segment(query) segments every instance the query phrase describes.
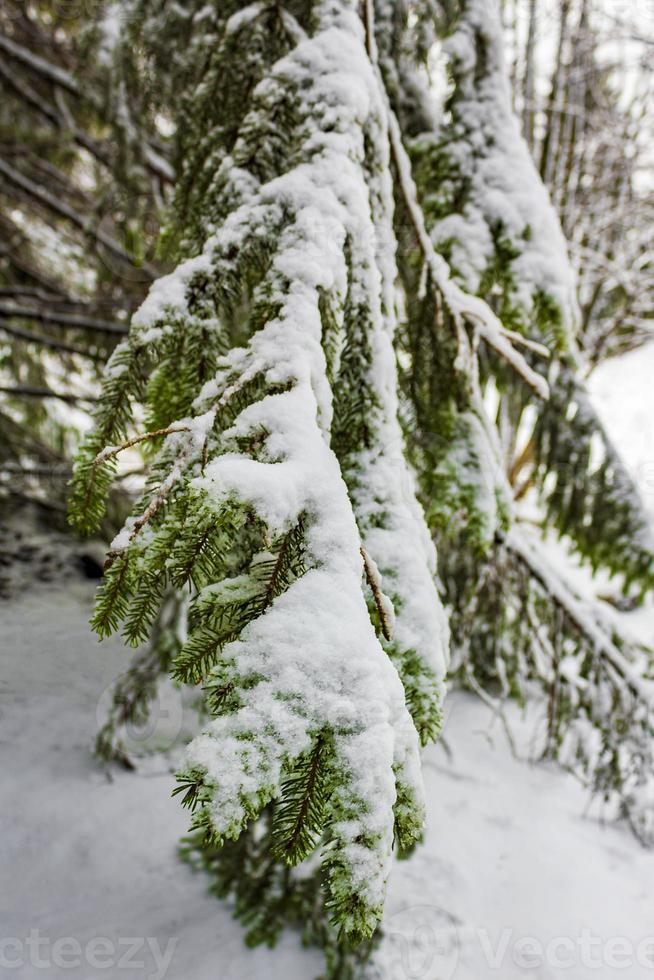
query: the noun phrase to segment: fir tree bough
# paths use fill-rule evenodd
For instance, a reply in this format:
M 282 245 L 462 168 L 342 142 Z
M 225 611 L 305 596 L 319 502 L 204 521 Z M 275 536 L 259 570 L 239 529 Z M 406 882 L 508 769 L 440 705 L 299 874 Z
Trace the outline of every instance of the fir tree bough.
M 651 651 L 637 647 L 601 603 L 584 601 L 544 551 L 527 522 L 521 520 L 522 500 L 532 498 L 544 532 L 554 531 L 594 574 L 599 568 L 618 578 L 620 588 L 638 601 L 653 588 L 654 537 L 641 497 L 590 401 L 583 380 L 583 334 L 579 337 L 574 282 L 562 232 L 514 117 L 503 50 L 499 4 L 466 0 L 442 6 L 446 13 L 441 32 L 451 83 L 445 114 L 435 122 L 425 115 L 426 100 L 406 38 L 407 27 L 383 48 L 385 75 L 405 78 L 397 113 L 404 120 L 417 191 L 432 247 L 448 260 L 455 282 L 485 298 L 505 326 L 528 345 L 546 345 L 552 354 L 547 371 L 550 397 L 534 406 L 533 392 L 518 371 L 508 371 L 480 331 L 473 352 L 456 341 L 453 312 L 426 260 L 426 247 L 412 237 L 401 239 L 398 262 L 407 295 L 418 297 L 408 304 L 399 339 L 405 356 L 402 369 L 403 418 L 410 456 L 418 473 L 427 516 L 439 548 L 439 569 L 451 615 L 453 661 L 450 672 L 501 710 L 502 697 L 541 699 L 545 710 L 544 736 L 537 742 L 543 754 L 557 759 L 623 814 L 642 841 L 653 842 L 651 734 L 654 729 L 654 674 Z M 404 194 L 397 213 L 412 206 Z
M 436 585 L 436 543 L 442 594 L 449 606 L 455 676 L 497 706 L 502 696 L 539 696 L 548 713 L 544 749 L 607 797 L 617 794 L 622 811 L 642 839 L 651 839 L 652 670 L 648 654 L 621 638 L 599 607 L 586 605 L 551 569 L 519 518 L 522 498 L 534 496 L 544 526 L 567 538 L 592 568 L 606 568 L 643 594 L 652 586 L 652 546 L 639 497 L 591 408 L 580 379 L 574 285 L 559 225 L 513 119 L 502 57 L 499 9 L 496 3 L 326 0 L 165 4 L 141 0 L 125 6 L 124 31 L 153 76 L 143 79 L 144 94 L 175 118 L 178 173 L 164 241 L 178 268 L 155 283 L 109 363 L 94 430 L 79 453 L 70 510 L 77 527 L 89 531 L 101 521 L 116 457 L 138 444 L 150 458 L 148 484 L 111 548 L 93 622 L 101 637 L 121 628 L 126 641 L 138 646 L 157 633 L 161 607 L 174 590 L 189 592 L 187 635 L 145 655 L 126 687 L 126 711 L 147 701 L 156 669 L 202 689 L 210 720 L 188 747 L 176 794 L 194 815 L 185 857 L 211 872 L 217 895 L 232 893 L 251 942 L 274 942 L 285 921 L 305 923 L 305 936 L 325 947 L 330 977 L 353 978 L 374 947 L 394 847 L 405 853 L 420 839 L 425 814 L 418 748 L 439 735 L 450 629 Z M 438 38 L 452 77 L 446 113 L 435 114 L 424 63 Z M 110 756 L 118 711 L 100 747 Z M 606 455 L 598 468 L 590 452 L 599 437 Z
M 127 434 L 129 400 L 144 399 L 161 445 L 148 487 L 112 547 L 93 625 L 103 635 L 123 625 L 128 641 L 144 640 L 166 587 L 193 584 L 188 639 L 172 662 L 174 677 L 205 685 L 216 717 L 189 746 L 182 781 L 195 821 L 216 843 L 237 838 L 268 804 L 279 798 L 272 829 L 275 853 L 294 864 L 321 842 L 330 915 L 345 935 L 358 941 L 371 935 L 381 915 L 394 838 L 405 849 L 419 837 L 425 813 L 418 757 L 419 740 L 437 733 L 448 635 L 434 583 L 435 556 L 405 462 L 398 419 L 393 344 L 395 279 L 387 111 L 376 72 L 365 53 L 363 28 L 354 4 L 344 1 L 312 5 L 313 33 L 307 38 L 289 11 L 278 12 L 288 54 L 271 42 L 257 65 L 238 126 L 207 130 L 207 207 L 219 184 L 223 211 L 219 227 L 198 253 L 156 283 L 133 321 L 129 339 L 111 361 L 96 430 L 82 450 L 75 479 L 72 514 L 82 528 L 99 518 L 109 470 Z M 378 636 L 366 602 L 373 564 L 395 622 L 393 638 Z M 234 34 L 254 27 L 269 8 L 256 4 L 224 21 L 220 48 L 227 58 Z M 266 119 L 285 116 L 284 138 L 270 146 Z M 174 403 L 159 379 L 176 371 Z M 203 333 L 205 344 L 192 348 L 184 338 Z M 229 336 L 238 318 L 240 347 Z M 178 202 L 188 195 L 183 178 Z

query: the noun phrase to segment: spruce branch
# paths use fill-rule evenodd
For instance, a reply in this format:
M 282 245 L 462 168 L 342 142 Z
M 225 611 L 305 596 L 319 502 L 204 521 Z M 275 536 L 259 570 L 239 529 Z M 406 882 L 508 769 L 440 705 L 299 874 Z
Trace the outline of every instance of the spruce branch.
M 322 731 L 316 737 L 310 751 L 297 761 L 290 775 L 282 784 L 282 799 L 276 808 L 272 829 L 272 853 L 290 865 L 298 864 L 313 850 L 326 823 L 326 813 L 333 776 L 329 770 L 329 761 L 333 750 L 330 735 Z
M 449 269 L 445 261 L 436 251 L 428 233 L 417 190 L 411 171 L 411 163 L 405 147 L 399 123 L 390 103 L 378 66 L 377 51 L 374 36 L 374 10 L 372 0 L 364 0 L 367 50 L 370 58 L 375 67 L 386 107 L 389 138 L 400 190 L 426 265 L 434 283 L 455 320 L 462 318 L 472 323 L 482 338 L 505 359 L 544 400 L 548 397 L 549 390 L 545 379 L 529 365 L 520 352 L 516 350 L 511 341 L 515 340 L 486 303 L 478 297 L 465 292 L 451 279 Z M 526 345 L 548 357 L 548 351 L 541 345 L 530 342 Z
M 175 211 L 191 258 L 156 283 L 131 323 L 130 347 L 147 348 L 155 362 L 144 397 L 150 430 L 189 427 L 164 442 L 142 498 L 113 545 L 114 559 L 97 625 L 103 629 L 125 622 L 128 636 L 138 639 L 146 629 L 162 583 L 192 582 L 187 639 L 170 668 L 178 678 L 202 683 L 216 714 L 188 747 L 180 785 L 195 810 L 193 826 L 219 844 L 239 839 L 268 807 L 282 800 L 286 856 L 294 861 L 328 838 L 323 857 L 330 912 L 344 936 L 370 938 L 380 917 L 395 838 L 406 848 L 419 837 L 425 808 L 418 764 L 419 740 L 395 664 L 412 663 L 421 732 L 436 731 L 447 636 L 434 584 L 434 554 L 402 455 L 392 351 L 394 267 L 385 243 L 392 237 L 392 197 L 386 177 L 386 115 L 350 0 L 318 4 L 313 33 L 299 44 L 276 8 L 259 8 L 231 31 L 218 29 L 207 69 L 208 79 L 250 31 L 257 39 L 239 68 L 250 81 L 234 93 L 235 118 L 227 141 L 223 124 L 211 122 L 225 107 L 205 101 L 209 84 L 191 87 L 185 112 L 204 121 L 201 141 L 191 126 L 180 129 L 194 143 Z M 377 637 L 362 587 L 362 541 L 374 588 L 373 561 L 401 601 L 400 657 L 394 658 Z M 329 805 L 322 807 L 320 765 L 307 765 L 318 732 L 330 732 Z M 102 476 L 116 457 L 114 436 L 87 445 L 83 464 Z M 229 157 L 247 178 L 235 182 L 220 161 Z M 127 438 L 102 406 L 100 426 Z M 351 87 L 342 85 L 343 71 L 354 73 Z M 205 240 L 208 214 L 216 233 Z

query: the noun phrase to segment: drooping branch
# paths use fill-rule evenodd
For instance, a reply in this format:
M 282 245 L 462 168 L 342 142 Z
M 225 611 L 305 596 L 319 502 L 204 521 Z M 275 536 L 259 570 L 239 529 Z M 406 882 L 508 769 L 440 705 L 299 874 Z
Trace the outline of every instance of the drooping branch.
M 0 385 L 0 392 L 18 397 L 39 398 L 55 398 L 69 403 L 86 402 L 94 402 L 98 400 L 96 396 L 59 392 L 53 390 L 49 388 L 19 384 L 15 385 Z
M 122 247 L 116 239 L 96 228 L 92 228 L 92 223 L 76 210 L 21 173 L 5 160 L 0 157 L 0 177 L 16 188 L 30 200 L 34 201 L 60 217 L 65 219 L 128 266 L 133 265 L 133 259 Z M 158 272 L 146 262 L 140 268 L 154 279 Z
M 515 526 L 507 533 L 497 535 L 506 548 L 523 564 L 580 633 L 585 636 L 592 648 L 617 672 L 634 694 L 638 697 L 654 711 L 654 689 L 650 690 L 607 634 L 585 611 L 583 603 L 561 582 L 560 578 L 550 573 L 545 563 L 539 560 L 534 551 Z
M 103 360 L 106 358 L 102 354 L 95 352 L 40 334 L 35 334 L 12 325 L 5 323 L 0 323 L 0 331 L 8 335 L 33 344 L 66 353 L 74 354 L 88 358 L 92 360 Z
M 128 326 L 119 323 L 98 319 L 82 314 L 59 312 L 35 306 L 28 307 L 6 302 L 0 301 L 0 319 L 18 319 L 31 320 L 62 327 L 85 330 L 109 334 L 124 335 L 128 333 Z
M 515 333 L 506 329 L 484 300 L 466 292 L 451 279 L 448 265 L 435 249 L 428 232 L 398 120 L 392 108 L 377 63 L 377 53 L 374 35 L 374 14 L 372 0 L 366 0 L 365 11 L 367 50 L 376 70 L 387 111 L 390 144 L 400 190 L 421 251 L 435 287 L 439 291 L 455 322 L 466 321 L 473 325 L 480 336 L 527 381 L 540 397 L 546 399 L 550 391 L 544 378 L 530 366 L 520 352 L 516 350 L 511 341 L 515 341 Z M 528 340 L 525 345 L 542 356 L 550 356 L 546 347 Z

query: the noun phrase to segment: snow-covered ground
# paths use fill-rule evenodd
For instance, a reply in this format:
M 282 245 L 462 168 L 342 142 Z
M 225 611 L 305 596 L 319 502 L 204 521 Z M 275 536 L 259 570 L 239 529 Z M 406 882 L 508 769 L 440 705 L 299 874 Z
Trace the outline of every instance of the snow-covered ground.
M 167 978 L 171 980 L 312 980 L 322 969 L 319 954 L 301 949 L 295 935 L 287 934 L 277 950 L 246 950 L 228 906 L 207 895 L 204 875 L 192 873 L 176 856 L 176 843 L 187 827 L 187 814 L 170 795 L 174 782 L 162 756 L 138 773 L 117 772 L 109 779 L 93 761 L 90 748 L 109 684 L 129 659 L 118 642 L 95 643 L 88 626 L 92 586 L 80 583 L 62 590 L 46 586 L 0 606 L 2 644 L 0 736 L 2 799 L 0 926 L 0 977 Z M 654 854 L 644 851 L 625 829 L 603 825 L 584 814 L 587 800 L 583 789 L 570 777 L 547 765 L 532 766 L 513 757 L 499 723 L 476 697 L 454 693 L 448 701 L 445 743 L 424 753 L 430 819 L 424 845 L 411 860 L 396 865 L 389 894 L 383 976 L 395 980 L 516 980 L 520 978 L 654 978 L 653 904 Z M 154 739 L 165 745 L 185 723 L 184 707 L 170 690 L 156 708 Z
M 589 386 L 594 403 L 612 439 L 638 482 L 645 502 L 654 519 L 654 342 L 645 347 L 601 364 L 591 375 Z
M 153 756 L 135 773 L 103 773 L 91 755 L 91 746 L 112 683 L 130 658 L 118 640 L 97 644 L 88 627 L 93 585 L 65 577 L 57 588 L 43 572 L 44 581 L 27 589 L 26 579 L 12 578 L 19 595 L 0 602 L 0 881 L 0 978 L 94 977 L 182 980 L 312 980 L 321 970 L 321 955 L 300 948 L 296 935 L 287 933 L 276 950 L 247 950 L 229 907 L 207 895 L 207 880 L 177 860 L 176 848 L 189 816 L 169 794 L 174 784 L 166 754 Z M 551 765 L 531 765 L 514 757 L 500 724 L 477 698 L 455 692 L 448 699 L 444 743 L 426 750 L 424 764 L 429 810 L 425 843 L 409 861 L 396 864 L 390 888 L 379 967 L 383 980 L 477 980 L 654 978 L 654 853 L 643 850 L 623 827 L 602 824 L 579 783 Z M 611 435 L 624 453 L 654 513 L 654 346 L 598 369 L 590 388 Z M 151 730 L 132 733 L 135 740 L 166 749 L 191 725 L 191 715 L 173 688 L 166 688 L 155 708 Z M 643 640 L 654 641 L 654 615 L 650 607 L 628 617 Z M 525 746 L 531 729 L 513 710 L 513 727 Z

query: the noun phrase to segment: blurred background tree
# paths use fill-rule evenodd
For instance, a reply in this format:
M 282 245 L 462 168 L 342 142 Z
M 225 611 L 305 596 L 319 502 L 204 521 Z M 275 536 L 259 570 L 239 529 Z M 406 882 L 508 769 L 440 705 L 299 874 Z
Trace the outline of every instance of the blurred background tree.
M 175 172 L 166 158 L 165 119 L 145 100 L 141 84 L 128 91 L 110 18 L 97 21 L 98 5 L 84 0 L 26 3 L 8 0 L 0 5 L 0 337 L 0 492 L 5 506 L 34 499 L 58 522 L 63 522 L 70 461 L 88 421 L 106 359 L 126 331 L 130 315 L 143 298 L 151 281 L 164 267 L 157 255 L 158 233 Z
M 507 0 L 504 10 L 515 106 L 521 120 L 523 134 L 559 215 L 577 274 L 581 310 L 580 341 L 590 369 L 606 358 L 634 348 L 650 339 L 654 325 L 651 299 L 654 277 L 651 228 L 654 218 L 654 193 L 652 174 L 654 135 L 654 74 L 651 55 L 653 45 L 651 7 L 645 2 L 606 3 L 588 0 Z
M 6 504 L 35 498 L 61 520 L 71 459 L 88 419 L 104 364 L 154 277 L 167 269 L 159 236 L 174 182 L 172 117 L 176 94 L 145 71 L 139 78 L 124 48 L 116 6 L 88 0 L 4 0 L 0 8 L 0 354 L 0 492 Z M 589 370 L 603 360 L 646 342 L 651 337 L 653 270 L 651 233 L 654 205 L 651 175 L 654 122 L 650 28 L 637 3 L 608 4 L 595 0 L 504 0 L 503 11 L 514 104 L 527 143 L 558 212 L 577 274 L 581 316 L 580 340 Z

